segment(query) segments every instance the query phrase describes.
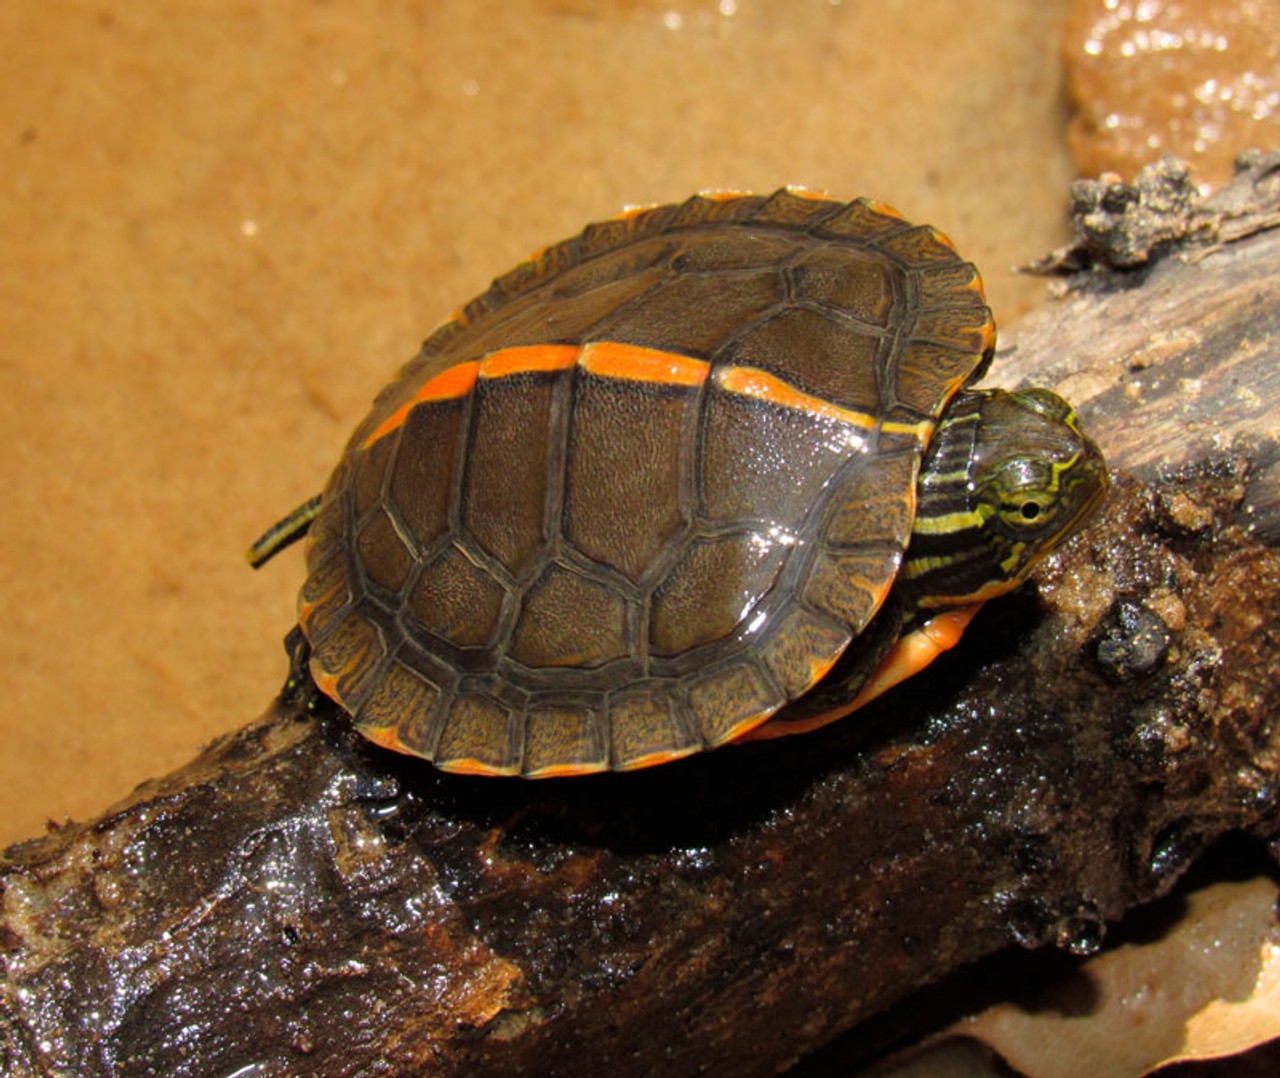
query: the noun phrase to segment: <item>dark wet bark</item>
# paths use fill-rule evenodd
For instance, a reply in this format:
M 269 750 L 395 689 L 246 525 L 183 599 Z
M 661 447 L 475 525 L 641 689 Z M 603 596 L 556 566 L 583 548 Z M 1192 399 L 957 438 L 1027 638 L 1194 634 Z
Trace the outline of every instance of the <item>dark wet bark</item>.
M 590 1075 L 770 1075 L 911 991 L 1012 942 L 1087 951 L 1125 910 L 1167 891 L 1206 844 L 1231 830 L 1274 836 L 1280 741 L 1280 230 L 1217 232 L 1197 217 L 1190 242 L 1163 235 L 1151 260 L 1123 272 L 1098 267 L 1017 336 L 1017 348 L 995 364 L 1001 383 L 1061 381 L 1118 472 L 1104 517 L 1016 595 L 990 605 L 957 651 L 856 719 L 806 737 L 729 749 L 645 773 L 534 783 L 450 777 L 366 745 L 331 711 L 309 717 L 283 705 L 92 822 L 11 848 L 2 862 L 0 1069 L 11 1075 Z M 1243 182 L 1232 224 L 1276 217 L 1275 174 L 1264 161 Z

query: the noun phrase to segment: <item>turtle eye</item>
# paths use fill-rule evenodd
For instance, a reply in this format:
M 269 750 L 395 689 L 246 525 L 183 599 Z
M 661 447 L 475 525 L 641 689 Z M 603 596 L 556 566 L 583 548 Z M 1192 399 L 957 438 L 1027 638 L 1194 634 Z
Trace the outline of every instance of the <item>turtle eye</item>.
M 1042 462 L 1026 458 L 1016 458 L 1005 462 L 999 470 L 993 489 L 995 506 L 1001 520 L 1007 528 L 1020 533 L 1042 528 L 1054 517 L 1055 503 L 1049 476 Z
M 1001 510 L 1001 517 L 1011 526 L 1015 528 L 1039 527 L 1044 525 L 1052 515 L 1053 506 L 1050 499 L 1042 494 L 1023 491 L 1014 494 L 1006 500 Z

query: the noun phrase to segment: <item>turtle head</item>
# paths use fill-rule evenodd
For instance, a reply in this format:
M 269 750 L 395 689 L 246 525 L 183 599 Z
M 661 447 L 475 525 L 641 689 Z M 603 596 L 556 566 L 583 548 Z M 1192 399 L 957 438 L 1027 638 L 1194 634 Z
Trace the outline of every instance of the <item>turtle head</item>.
M 918 482 L 916 518 L 901 577 L 919 607 L 934 608 L 984 601 L 1019 585 L 1042 558 L 1081 528 L 1098 508 L 1109 485 L 1106 464 L 1096 444 L 1081 431 L 1073 408 L 1049 390 L 1034 388 L 1016 392 L 993 390 L 961 392 L 941 421 L 923 461 Z

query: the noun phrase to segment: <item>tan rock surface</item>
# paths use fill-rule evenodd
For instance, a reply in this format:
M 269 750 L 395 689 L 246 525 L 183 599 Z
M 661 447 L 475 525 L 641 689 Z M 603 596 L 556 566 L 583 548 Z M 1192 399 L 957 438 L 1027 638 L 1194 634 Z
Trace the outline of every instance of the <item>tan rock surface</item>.
M 1074 114 L 1069 129 L 1070 145 L 1080 171 L 1087 176 L 1110 170 L 1131 180 L 1140 167 L 1170 153 L 1190 162 L 1200 183 L 1217 187 L 1229 180 L 1235 155 L 1243 148 L 1280 146 L 1280 5 L 1273 0 L 1074 0 L 1064 31 L 1064 54 Z

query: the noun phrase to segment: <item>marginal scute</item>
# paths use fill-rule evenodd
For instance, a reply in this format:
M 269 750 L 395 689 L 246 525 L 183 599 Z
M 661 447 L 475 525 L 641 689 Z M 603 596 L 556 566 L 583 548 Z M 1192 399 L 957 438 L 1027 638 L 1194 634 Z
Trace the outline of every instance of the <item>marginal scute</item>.
M 760 207 L 749 218 L 756 224 L 781 225 L 802 228 L 810 228 L 839 209 L 838 204 L 795 189 L 783 188 L 770 195 Z
M 952 244 L 937 230 L 929 226 L 917 226 L 899 232 L 878 244 L 879 249 L 894 255 L 909 269 L 918 269 L 941 263 L 945 264 L 955 262 L 959 259 Z
M 939 416 L 955 390 L 970 374 L 976 365 L 978 353 L 921 340 L 912 340 L 904 346 L 896 371 L 896 383 L 894 391 L 896 400 L 923 415 Z
M 397 660 L 387 665 L 376 683 L 361 704 L 355 719 L 357 727 L 368 736 L 382 744 L 428 758 L 434 753 L 441 726 L 441 717 L 436 706 L 443 690 L 419 671 L 411 669 Z
M 702 224 L 711 224 L 748 219 L 766 200 L 766 196 L 746 195 L 731 197 L 720 197 L 709 194 L 699 194 L 691 197 L 684 202 L 672 207 L 672 215 L 664 222 L 669 229 L 686 229 Z
M 809 689 L 848 645 L 852 635 L 847 627 L 829 618 L 819 616 L 792 602 L 770 631 L 761 651 L 761 658 L 772 677 L 782 688 L 788 700 L 793 700 Z
M 921 307 L 981 306 L 985 305 L 979 273 L 973 264 L 955 260 L 926 267 L 918 275 Z
M 525 740 L 522 769 L 525 774 L 534 775 L 561 768 L 584 772 L 602 770 L 608 766 L 608 752 L 604 741 L 601 717 L 597 709 L 585 705 L 534 698 L 529 704 L 524 723 Z
M 379 627 L 356 611 L 351 611 L 341 620 L 335 628 L 314 645 L 311 660 L 313 674 L 319 681 L 331 683 L 337 699 L 349 710 L 355 710 L 364 692 L 369 688 L 376 668 L 386 655 L 386 644 Z
M 699 743 L 676 717 L 670 686 L 662 681 L 635 683 L 626 689 L 615 693 L 609 698 L 608 711 L 612 765 L 615 769 L 626 770 L 646 761 L 658 754 L 680 754 L 700 747 Z
M 835 237 L 856 242 L 874 243 L 910 227 L 908 223 L 898 217 L 886 215 L 869 200 L 860 198 L 848 203 L 835 213 L 825 218 L 817 228 L 813 229 L 814 235 Z
M 921 311 L 912 338 L 950 346 L 974 356 L 980 356 L 990 346 L 994 344 L 994 324 L 988 307 L 974 307 L 927 311 Z
M 895 574 L 902 555 L 901 546 L 886 549 L 870 548 L 864 551 L 838 553 L 825 551 L 819 553 L 805 587 L 804 598 L 810 605 L 834 615 L 845 623 L 854 634 L 861 632 L 880 605 Z
M 434 758 L 437 765 L 448 770 L 479 771 L 496 774 L 513 774 L 519 770 L 519 762 L 512 742 L 511 715 L 508 709 L 489 696 L 478 693 L 458 696 L 454 699 L 444 720 Z
M 308 567 L 321 564 L 341 548 L 344 541 L 344 500 L 340 490 L 334 490 L 323 498 L 320 512 L 308 531 Z
M 785 698 L 753 664 L 742 661 L 700 676 L 691 683 L 688 692 L 688 708 L 703 738 L 709 746 L 721 745 L 747 731 L 757 720 L 761 721 L 785 702 Z
M 340 611 L 352 598 L 345 553 L 339 549 L 331 549 L 328 557 L 323 559 L 309 558 L 309 574 L 299 594 L 299 623 L 304 633 L 313 644 L 333 623 Z

